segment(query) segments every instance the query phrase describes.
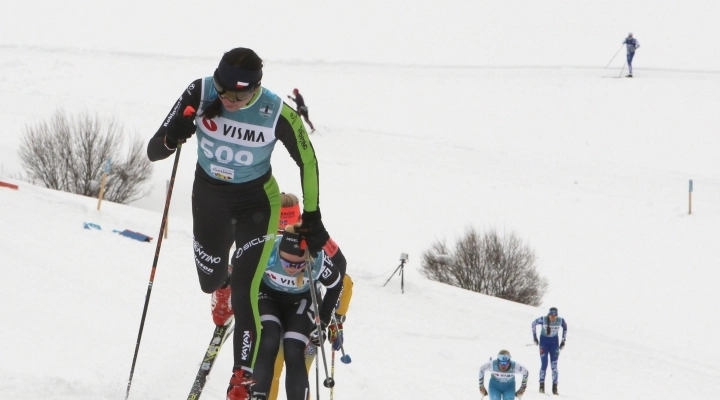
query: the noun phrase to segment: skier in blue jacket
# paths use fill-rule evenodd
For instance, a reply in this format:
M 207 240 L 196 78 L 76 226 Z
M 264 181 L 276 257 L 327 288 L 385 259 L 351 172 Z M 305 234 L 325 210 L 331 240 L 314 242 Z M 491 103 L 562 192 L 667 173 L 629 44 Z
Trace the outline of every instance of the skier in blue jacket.
M 483 365 L 480 369 L 479 376 L 479 388 L 480 392 L 483 396 L 488 395 L 488 391 L 484 386 L 484 377 L 486 371 L 491 373 L 489 385 L 489 390 L 490 400 L 514 400 L 515 397 L 521 397 L 526 390 L 529 373 L 527 369 L 518 363 L 512 360 L 509 351 L 505 350 L 501 350 L 498 355 L 496 360 L 492 360 Z M 515 374 L 523 374 L 523 379 L 520 387 L 516 392 Z
M 303 400 L 308 398 L 309 389 L 308 374 L 305 358 L 306 347 L 311 341 L 315 347 L 319 347 L 327 337 L 339 331 L 333 331 L 331 320 L 342 291 L 347 261 L 331 237 L 311 261 L 307 259 L 303 241 L 296 231 L 301 225 L 300 221 L 294 224 L 286 226 L 282 236 L 276 239 L 261 282 L 258 305 L 262 323 L 263 336 L 259 344 L 259 349 L 253 377 L 257 381 L 252 386 L 252 400 L 267 400 L 274 376 L 274 368 L 280 345 L 282 344 L 286 369 L 286 391 L 288 400 Z M 322 284 L 326 289 L 324 297 L 318 300 L 319 311 L 313 305 L 311 290 L 316 289 L 310 286 L 310 273 L 315 284 Z M 316 314 L 320 318 L 322 330 L 318 331 L 315 321 Z
M 633 37 L 633 33 L 631 31 L 623 42 L 627 49 L 627 63 L 629 71 L 628 77 L 633 77 L 632 68 L 632 61 L 634 57 L 636 49 L 640 48 L 639 42 Z
M 545 392 L 544 384 L 546 372 L 548 364 L 548 355 L 550 357 L 553 380 L 552 392 L 557 395 L 558 375 L 557 363 L 560 351 L 565 345 L 567 330 L 567 325 L 565 319 L 558 316 L 558 311 L 556 307 L 550 308 L 547 316 L 542 316 L 532 321 L 532 326 L 533 338 L 535 345 L 539 345 L 541 361 L 541 369 L 539 375 L 540 394 Z M 536 333 L 536 326 L 541 325 L 540 333 L 541 334 L 539 342 Z M 559 328 L 563 329 L 562 340 L 559 344 Z

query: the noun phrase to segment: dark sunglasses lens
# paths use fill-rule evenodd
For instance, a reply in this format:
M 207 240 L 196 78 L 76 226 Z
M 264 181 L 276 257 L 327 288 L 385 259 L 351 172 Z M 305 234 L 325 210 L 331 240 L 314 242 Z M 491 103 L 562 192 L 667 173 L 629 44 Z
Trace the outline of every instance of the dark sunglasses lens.
M 305 266 L 305 262 L 301 262 L 295 263 L 287 261 L 282 258 L 281 257 L 281 262 L 284 268 L 299 269 L 303 268 Z
M 213 82 L 214 86 L 220 97 L 229 101 L 234 102 L 243 101 L 248 99 L 252 97 L 254 93 L 254 89 L 250 87 L 244 90 L 240 91 L 229 90 L 223 87 L 216 77 L 213 77 Z
M 231 91 L 227 91 L 219 95 L 222 98 L 234 102 L 245 101 L 252 97 L 254 91 L 241 92 Z

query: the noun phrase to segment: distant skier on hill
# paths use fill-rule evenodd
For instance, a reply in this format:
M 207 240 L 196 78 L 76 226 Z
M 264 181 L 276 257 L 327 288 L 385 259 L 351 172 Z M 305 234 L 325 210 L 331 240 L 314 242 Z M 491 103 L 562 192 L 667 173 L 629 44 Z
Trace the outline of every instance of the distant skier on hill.
M 627 62 L 629 73 L 626 77 L 633 77 L 632 68 L 632 61 L 634 57 L 636 49 L 640 48 L 639 42 L 633 37 L 633 33 L 631 31 L 623 42 L 627 49 Z
M 548 364 L 548 354 L 550 357 L 553 380 L 553 384 L 552 388 L 553 394 L 558 394 L 558 374 L 557 363 L 559 356 L 560 350 L 564 348 L 566 339 L 567 329 L 566 321 L 562 318 L 558 317 L 558 309 L 552 306 L 546 316 L 542 316 L 532 321 L 532 330 L 534 343 L 539 346 L 541 361 L 541 368 L 539 376 L 540 393 L 545 393 L 544 381 Z M 536 333 L 536 326 L 541 325 L 541 336 L 539 342 Z M 559 328 L 563 329 L 562 341 L 558 343 Z
M 311 128 L 311 133 L 315 132 L 315 129 L 312 123 L 309 119 L 309 113 L 308 108 L 305 104 L 303 96 L 299 92 L 299 91 L 296 87 L 293 91 L 294 97 L 288 95 L 287 97 L 295 102 L 297 107 L 297 113 L 302 116 L 305 121 Z
M 488 391 L 484 386 L 484 376 L 487 371 L 491 373 L 490 381 L 488 386 L 489 390 L 490 400 L 512 400 L 516 397 L 520 398 L 526 390 L 529 373 L 527 369 L 518 363 L 512 360 L 509 351 L 505 350 L 501 350 L 498 355 L 496 360 L 492 360 L 482 366 L 479 373 L 479 388 L 480 392 L 483 396 L 488 395 Z M 523 379 L 520 387 L 516 392 L 515 374 L 523 374 Z

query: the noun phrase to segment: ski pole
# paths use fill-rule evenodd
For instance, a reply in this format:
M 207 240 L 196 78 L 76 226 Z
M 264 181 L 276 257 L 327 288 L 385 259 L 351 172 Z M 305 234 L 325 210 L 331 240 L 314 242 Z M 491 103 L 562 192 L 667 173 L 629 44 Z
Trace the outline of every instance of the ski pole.
M 182 144 L 178 143 L 172 171 L 167 193 L 156 249 L 151 271 L 144 305 L 137 339 L 133 358 L 127 387 L 125 400 L 128 399 L 130 391 L 142 335 L 150 298 L 160 251 L 164 232 L 167 221 L 168 212 L 176 174 L 182 146 Z M 187 118 L 192 116 L 195 112 L 194 107 L 187 106 L 182 115 Z
M 335 363 L 335 355 L 336 351 L 333 349 L 331 352 L 331 379 L 335 380 L 334 379 Z M 330 400 L 334 400 L 334 387 L 333 385 L 330 389 Z
M 320 400 L 319 383 L 319 363 L 317 351 L 317 347 L 315 353 L 316 377 L 316 400 Z
M 621 44 L 620 48 L 618 50 L 610 61 L 606 66 L 605 69 L 608 68 L 608 67 L 610 64 L 619 53 L 622 48 L 624 45 L 625 44 Z
M 341 341 L 340 348 L 341 351 L 343 355 L 340 359 L 342 363 L 347 364 L 351 363 L 352 361 L 349 355 L 346 355 L 344 349 L 344 341 Z M 333 323 L 335 327 L 335 331 L 338 332 L 338 327 L 337 320 L 334 314 L 333 313 L 332 319 L 332 323 Z
M 327 363 L 323 343 L 323 337 L 324 333 L 319 315 L 319 311 L 315 282 L 313 275 L 311 266 L 314 262 L 314 260 L 310 254 L 309 249 L 306 248 L 306 257 L 307 261 L 306 267 L 308 271 L 308 276 L 310 289 L 313 305 L 315 312 L 315 323 L 317 331 L 319 335 L 320 345 L 319 347 L 321 351 L 324 367 L 326 379 L 324 380 L 323 385 L 328 388 L 332 388 L 335 384 L 334 379 L 331 378 L 328 373 Z M 318 355 L 316 351 L 316 358 Z
M 624 63 L 622 67 L 621 71 L 618 77 L 618 78 L 622 77 L 622 74 L 624 70 L 624 68 L 626 64 Z

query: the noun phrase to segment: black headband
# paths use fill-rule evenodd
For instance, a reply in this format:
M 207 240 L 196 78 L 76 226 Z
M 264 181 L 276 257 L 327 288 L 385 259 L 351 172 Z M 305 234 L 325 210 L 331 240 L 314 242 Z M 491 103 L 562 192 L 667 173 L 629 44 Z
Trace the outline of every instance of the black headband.
M 285 252 L 285 253 L 300 257 L 305 256 L 305 249 L 301 246 L 300 241 L 300 235 L 286 231 L 283 234 L 279 247 L 279 251 Z
M 262 78 L 262 69 L 256 70 L 246 70 L 232 65 L 225 61 L 220 61 L 219 65 L 215 72 L 214 76 L 219 82 L 225 90 L 238 91 L 258 86 Z

